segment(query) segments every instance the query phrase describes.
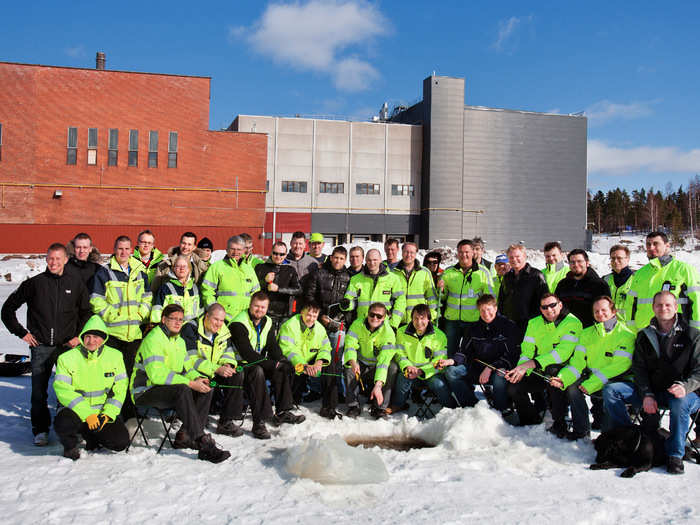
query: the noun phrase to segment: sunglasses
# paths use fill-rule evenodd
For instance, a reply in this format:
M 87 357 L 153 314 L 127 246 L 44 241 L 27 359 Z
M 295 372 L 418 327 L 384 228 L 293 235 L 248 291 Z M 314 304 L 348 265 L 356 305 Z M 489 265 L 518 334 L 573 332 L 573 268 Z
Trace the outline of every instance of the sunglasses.
M 385 316 L 385 315 L 380 313 L 374 312 L 369 312 L 367 317 L 379 319 L 383 319 Z
M 560 303 L 556 302 L 552 302 L 554 303 L 545 304 L 540 306 L 540 309 L 543 310 L 553 309 Z
M 274 252 L 273 250 L 272 255 L 275 256 L 286 256 L 286 252 Z

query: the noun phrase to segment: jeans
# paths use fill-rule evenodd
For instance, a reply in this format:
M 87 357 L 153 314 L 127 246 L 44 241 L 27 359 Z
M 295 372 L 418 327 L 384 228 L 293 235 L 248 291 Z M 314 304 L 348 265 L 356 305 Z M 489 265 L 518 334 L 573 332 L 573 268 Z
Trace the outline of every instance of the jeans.
M 459 350 L 461 340 L 466 328 L 467 328 L 474 323 L 456 320 L 445 320 L 445 331 L 447 339 L 447 348 L 448 358 L 453 358 L 455 353 Z
M 654 394 L 660 406 L 666 406 L 670 409 L 669 424 L 670 435 L 666 442 L 666 451 L 669 456 L 683 458 L 685 451 L 685 441 L 690 423 L 690 415 L 700 410 L 700 398 L 696 393 L 692 392 L 681 398 L 677 398 L 666 392 Z M 603 392 L 604 403 L 609 419 L 610 428 L 617 426 L 632 426 L 625 404 L 629 403 L 636 407 L 642 406 L 642 401 L 633 384 L 628 382 L 616 382 L 605 385 Z
M 456 407 L 455 399 L 452 397 L 451 392 L 444 379 L 443 374 L 437 374 L 426 380 L 418 380 L 427 385 L 427 386 L 437 397 L 441 405 L 445 407 L 452 408 Z M 397 376 L 394 390 L 392 394 L 392 400 L 391 405 L 399 407 L 404 405 L 411 391 L 412 386 L 417 379 L 409 379 L 400 373 Z
M 50 378 L 59 353 L 64 349 L 56 346 L 40 345 L 30 348 L 31 354 L 32 387 L 31 394 L 31 418 L 32 430 L 34 435 L 49 431 L 51 420 L 48 404 L 48 387 Z
M 445 379 L 450 389 L 455 395 L 460 406 L 474 406 L 478 401 L 474 393 L 473 385 L 478 382 L 478 378 L 474 378 L 465 365 L 448 366 L 445 371 Z M 507 409 L 510 403 L 507 388 L 508 384 L 504 377 L 492 370 L 488 383 L 493 387 L 493 398 L 494 408 L 500 411 Z

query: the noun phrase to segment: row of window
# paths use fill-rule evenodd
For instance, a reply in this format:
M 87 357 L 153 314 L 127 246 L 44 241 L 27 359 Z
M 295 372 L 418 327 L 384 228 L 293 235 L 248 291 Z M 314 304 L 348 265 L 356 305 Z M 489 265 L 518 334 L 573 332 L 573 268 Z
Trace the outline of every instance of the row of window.
M 138 167 L 139 159 L 139 130 L 131 129 L 128 134 L 127 166 L 132 167 Z M 149 131 L 147 164 L 149 168 L 158 168 L 159 141 L 159 131 Z M 76 165 L 78 154 L 78 127 L 69 127 L 67 141 L 67 165 Z M 119 150 L 119 129 L 108 129 L 108 152 L 108 166 L 117 166 Z M 87 165 L 96 165 L 97 161 L 98 137 L 98 128 L 88 128 L 87 155 Z M 178 132 L 170 131 L 168 137 L 168 157 L 167 164 L 168 168 L 176 168 L 178 151 Z
M 282 181 L 282 192 L 288 192 L 307 193 L 307 182 L 303 181 Z M 381 184 L 361 183 L 356 183 L 356 194 L 361 195 L 379 195 L 381 190 Z M 340 183 L 320 182 L 319 193 L 333 193 L 340 194 L 344 193 L 344 183 Z M 415 185 L 391 185 L 391 191 L 393 196 L 415 196 Z M 269 192 L 269 181 L 267 181 L 267 189 Z

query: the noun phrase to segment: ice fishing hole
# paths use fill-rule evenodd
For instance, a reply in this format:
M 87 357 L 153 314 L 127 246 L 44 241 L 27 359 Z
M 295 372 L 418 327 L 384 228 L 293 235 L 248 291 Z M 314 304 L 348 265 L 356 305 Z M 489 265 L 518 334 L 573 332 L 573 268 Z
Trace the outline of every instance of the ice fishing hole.
M 436 445 L 417 437 L 408 435 L 390 436 L 375 436 L 351 435 L 344 438 L 345 442 L 352 447 L 357 447 L 361 446 L 365 448 L 380 447 L 378 448 L 402 451 L 407 451 L 415 449 L 432 448 Z

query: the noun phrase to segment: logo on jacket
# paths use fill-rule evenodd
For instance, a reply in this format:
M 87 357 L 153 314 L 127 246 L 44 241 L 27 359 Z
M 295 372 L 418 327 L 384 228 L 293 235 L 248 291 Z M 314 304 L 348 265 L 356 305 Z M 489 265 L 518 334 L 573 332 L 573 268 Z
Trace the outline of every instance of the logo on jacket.
M 425 355 L 425 358 L 429 360 L 431 359 L 433 355 L 433 351 L 428 347 L 425 347 L 424 351 Z

